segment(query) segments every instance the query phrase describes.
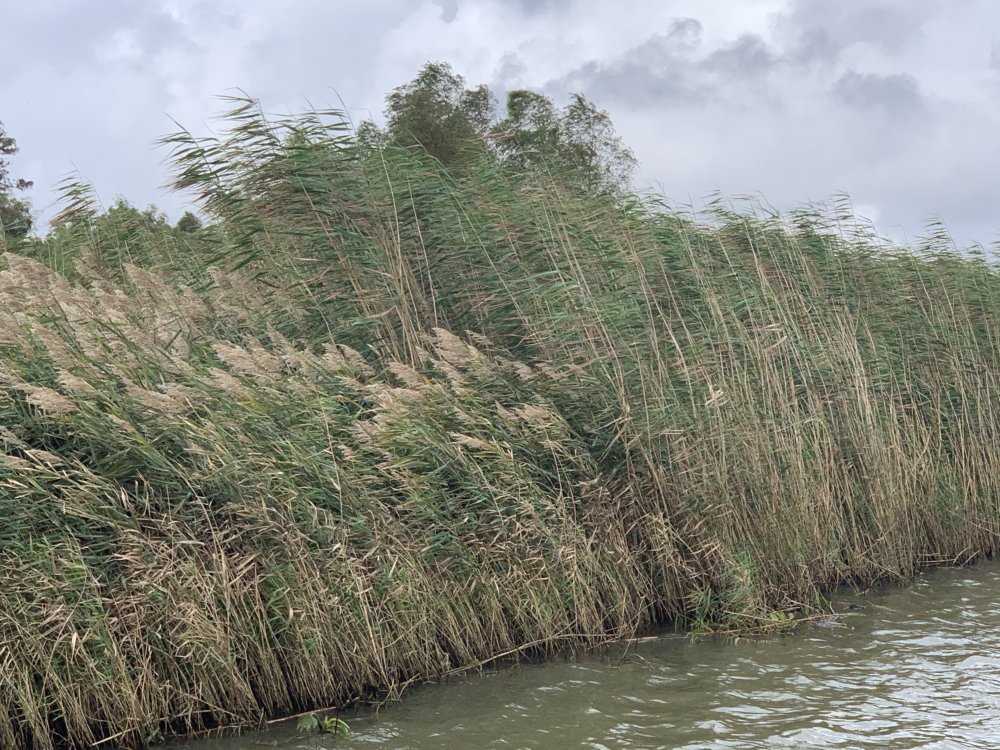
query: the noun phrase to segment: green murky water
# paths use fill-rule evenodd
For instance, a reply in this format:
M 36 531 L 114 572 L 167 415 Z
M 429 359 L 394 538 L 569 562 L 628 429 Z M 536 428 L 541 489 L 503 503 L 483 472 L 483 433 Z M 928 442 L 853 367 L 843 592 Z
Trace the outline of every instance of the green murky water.
M 553 663 L 529 664 L 415 689 L 377 713 L 361 710 L 343 715 L 353 730 L 352 738 L 296 737 L 294 725 L 282 725 L 263 733 L 183 745 L 186 750 L 255 750 L 270 746 L 281 750 L 382 748 L 386 750 L 466 750 L 480 748 L 686 748 L 1000 748 L 1000 564 L 969 569 L 934 571 L 905 588 L 875 591 L 839 602 L 861 605 L 840 621 L 806 625 L 791 635 L 736 643 L 691 640 L 675 635 Z

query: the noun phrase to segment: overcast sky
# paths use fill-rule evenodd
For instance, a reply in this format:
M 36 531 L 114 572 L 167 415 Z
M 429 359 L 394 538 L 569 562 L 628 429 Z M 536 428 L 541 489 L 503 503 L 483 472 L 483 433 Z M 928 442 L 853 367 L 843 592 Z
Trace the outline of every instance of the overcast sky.
M 485 82 L 499 92 L 520 86 L 544 91 L 559 100 L 579 91 L 607 110 L 641 162 L 639 186 L 653 185 L 675 203 L 697 205 L 717 190 L 730 197 L 754 192 L 782 210 L 844 192 L 882 232 L 898 238 L 919 236 L 932 217 L 942 217 L 960 244 L 1000 241 L 1000 3 L 995 0 L 369 0 L 99 0 L 0 0 L 0 120 L 21 145 L 13 176 L 35 179 L 34 205 L 45 211 L 59 178 L 76 169 L 95 185 L 106 204 L 120 194 L 141 206 L 154 202 L 176 218 L 185 202 L 160 190 L 168 175 L 156 138 L 174 129 L 171 117 L 192 131 L 205 132 L 221 105 L 216 96 L 238 87 L 261 99 L 266 110 L 282 112 L 346 103 L 355 119 L 381 112 L 385 92 L 410 79 L 427 59 L 448 61 L 473 84 Z

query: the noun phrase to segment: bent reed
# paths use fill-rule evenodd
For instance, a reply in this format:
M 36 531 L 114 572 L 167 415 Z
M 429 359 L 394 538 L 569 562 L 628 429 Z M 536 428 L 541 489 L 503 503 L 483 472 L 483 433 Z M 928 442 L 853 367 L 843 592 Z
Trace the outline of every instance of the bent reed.
M 848 212 L 748 213 L 718 205 L 704 217 L 688 216 L 643 198 L 576 191 L 552 173 L 511 174 L 486 157 L 448 171 L 417 149 L 362 149 L 336 112 L 273 120 L 238 100 L 224 137 L 171 136 L 178 189 L 194 191 L 211 225 L 185 234 L 136 212 L 100 212 L 84 185 L 68 185 L 66 210 L 49 236 L 7 247 L 0 291 L 0 747 L 141 746 L 154 736 L 241 724 L 359 698 L 529 647 L 540 651 L 622 637 L 668 621 L 751 629 L 775 613 L 813 606 L 833 584 L 905 578 L 922 566 L 993 555 L 1000 530 L 1000 326 L 1000 274 L 980 256 L 956 253 L 942 234 L 910 250 L 892 249 L 857 227 Z

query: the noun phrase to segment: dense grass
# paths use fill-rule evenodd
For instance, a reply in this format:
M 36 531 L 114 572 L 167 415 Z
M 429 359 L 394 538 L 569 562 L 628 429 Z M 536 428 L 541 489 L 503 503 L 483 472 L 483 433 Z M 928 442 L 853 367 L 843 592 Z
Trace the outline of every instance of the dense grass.
M 850 215 L 735 213 L 722 206 L 697 220 L 632 197 L 583 195 L 552 175 L 513 175 L 487 158 L 447 172 L 422 153 L 398 150 L 359 152 L 334 112 L 269 123 L 248 103 L 237 102 L 223 141 L 172 135 L 178 187 L 195 192 L 213 225 L 185 235 L 139 216 L 101 215 L 81 186 L 70 186 L 63 226 L 45 239 L 8 248 L 0 290 L 0 747 L 42 749 L 104 740 L 139 746 L 159 732 L 186 732 L 350 700 L 505 653 L 597 641 L 668 621 L 753 628 L 774 613 L 809 606 L 833 583 L 907 577 L 920 566 L 994 554 L 1000 529 L 1000 419 L 991 407 L 1000 398 L 1000 274 L 980 258 L 954 253 L 940 236 L 909 252 L 888 249 L 854 226 Z

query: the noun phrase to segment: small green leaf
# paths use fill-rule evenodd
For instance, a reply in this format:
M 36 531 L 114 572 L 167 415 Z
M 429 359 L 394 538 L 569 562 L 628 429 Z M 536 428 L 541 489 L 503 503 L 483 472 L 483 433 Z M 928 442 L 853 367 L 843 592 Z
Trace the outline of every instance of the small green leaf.
M 311 713 L 299 717 L 296 726 L 298 732 L 311 732 L 316 731 L 319 727 L 319 720 L 315 713 Z

